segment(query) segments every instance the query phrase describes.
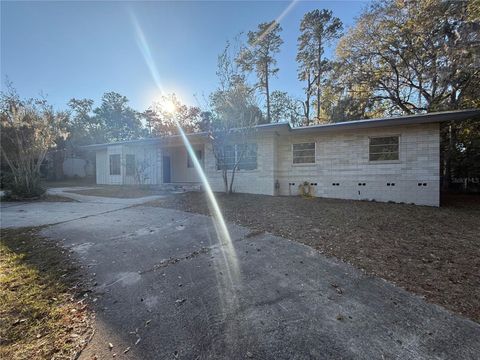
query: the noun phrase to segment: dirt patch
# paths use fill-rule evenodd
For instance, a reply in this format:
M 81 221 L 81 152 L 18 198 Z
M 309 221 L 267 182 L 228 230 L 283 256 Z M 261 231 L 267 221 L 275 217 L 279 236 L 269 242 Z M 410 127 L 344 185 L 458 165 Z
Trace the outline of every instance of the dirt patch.
M 96 186 L 96 180 L 95 178 L 88 177 L 86 178 L 76 178 L 54 181 L 44 181 L 42 185 L 46 188 L 57 188 L 81 186 L 83 187 L 90 186 Z
M 163 194 L 163 192 L 157 189 L 152 188 L 147 186 L 121 186 L 110 185 L 106 186 L 96 186 L 95 188 L 86 190 L 71 190 L 67 192 L 74 193 L 82 195 L 97 196 L 101 197 L 124 198 L 138 198 L 143 197 Z
M 84 347 L 92 333 L 92 325 L 93 316 L 87 304 L 86 287 L 74 262 L 67 251 L 38 235 L 39 228 L 23 229 L 2 229 L 0 245 L 0 359 L 28 359 L 75 358 Z
M 359 268 L 397 284 L 410 291 L 424 296 L 429 301 L 480 322 L 480 201 L 469 201 L 467 207 L 450 199 L 447 207 L 438 208 L 410 205 L 315 198 L 309 199 L 298 197 L 278 197 L 244 194 L 225 195 L 217 193 L 217 198 L 226 219 L 258 231 L 265 231 L 309 245 L 329 256 L 335 256 Z M 209 214 L 207 203 L 203 193 L 185 193 L 148 203 L 151 205 L 204 214 Z
M 54 195 L 46 194 L 41 196 L 33 198 L 25 198 L 13 199 L 6 197 L 8 198 L 2 198 L 1 200 L 5 202 L 13 203 L 18 202 L 76 202 L 76 200 L 66 197 L 58 195 Z

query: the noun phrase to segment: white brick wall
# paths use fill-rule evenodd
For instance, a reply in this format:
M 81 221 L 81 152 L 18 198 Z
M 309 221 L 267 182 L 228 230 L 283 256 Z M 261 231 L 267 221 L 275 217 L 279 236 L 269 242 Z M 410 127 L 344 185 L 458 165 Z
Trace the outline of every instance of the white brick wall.
M 306 134 L 291 132 L 286 134 L 266 133 L 258 134 L 252 142 L 257 142 L 257 170 L 237 170 L 234 183 L 234 192 L 275 195 L 275 183 L 278 179 L 280 186 L 279 195 L 297 195 L 299 185 L 305 181 L 318 184 L 313 187 L 315 196 L 350 199 L 403 202 L 434 206 L 439 206 L 439 192 L 440 140 L 438 123 L 413 125 L 368 129 L 311 133 Z M 383 163 L 369 161 L 369 137 L 396 135 L 400 136 L 400 160 Z M 125 149 L 112 145 L 105 151 L 97 153 L 97 182 L 110 184 L 121 183 L 121 176 L 113 177 L 108 174 L 108 155 L 114 153 L 125 153 Z M 205 145 L 205 172 L 214 191 L 224 191 L 224 186 L 221 171 L 217 170 L 211 144 L 207 141 Z M 292 143 L 316 142 L 316 163 L 307 165 L 303 164 L 294 165 L 292 159 Z M 149 150 L 152 154 L 152 183 L 162 183 L 161 146 L 150 146 Z M 289 187 L 289 183 L 296 184 Z
M 316 196 L 348 199 L 362 199 L 411 203 L 435 206 L 439 206 L 439 124 L 424 124 L 383 128 L 302 135 L 291 135 L 278 137 L 278 157 L 275 177 L 280 183 L 280 194 L 289 195 L 289 183 L 295 183 L 290 190 L 292 194 L 298 194 L 298 185 L 305 181 L 318 184 L 313 187 Z M 369 162 L 369 136 L 387 136 L 389 135 L 400 135 L 400 160 L 386 163 Z M 316 142 L 316 163 L 311 165 L 292 165 L 292 144 L 299 142 L 312 142 Z M 340 186 L 332 186 L 337 182 Z M 360 182 L 366 186 L 358 186 Z M 388 183 L 396 185 L 387 186 Z
M 100 150 L 96 152 L 96 183 L 99 184 L 118 185 L 125 184 L 135 184 L 136 182 L 134 176 L 126 176 L 126 155 L 129 154 L 135 155 L 136 163 L 144 162 L 150 165 L 145 168 L 145 184 L 157 184 L 158 182 L 157 154 L 155 145 L 139 144 L 133 145 L 114 145 L 108 146 L 106 150 Z M 121 157 L 120 169 L 122 173 L 119 175 L 110 175 L 110 168 L 109 155 L 119 154 Z
M 274 195 L 274 140 L 274 134 L 267 135 L 259 135 L 252 141 L 257 143 L 257 170 L 238 170 L 236 173 L 233 187 L 235 192 L 259 194 Z M 213 191 L 224 191 L 224 186 L 222 172 L 216 169 L 216 163 L 211 144 L 207 143 L 205 146 L 205 172 Z

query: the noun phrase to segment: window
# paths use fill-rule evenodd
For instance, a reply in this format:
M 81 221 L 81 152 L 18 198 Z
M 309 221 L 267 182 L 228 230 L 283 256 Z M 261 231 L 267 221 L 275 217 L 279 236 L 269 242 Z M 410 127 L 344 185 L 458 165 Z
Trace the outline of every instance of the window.
M 187 168 L 194 168 L 194 164 L 187 150 Z M 202 160 L 202 150 L 194 150 L 197 158 L 201 165 L 202 163 L 203 165 Z
M 310 143 L 305 143 L 293 144 L 292 148 L 293 156 L 293 164 L 308 164 L 315 163 L 315 142 Z
M 217 170 L 226 169 L 231 171 L 238 161 L 238 170 L 253 170 L 257 169 L 257 144 L 236 144 L 234 145 L 229 145 L 225 146 L 223 156 L 223 164 L 220 164 L 217 158 Z
M 257 167 L 257 144 L 240 144 L 236 146 L 237 150 L 237 158 L 239 161 L 238 168 L 242 170 L 255 170 Z
M 126 175 L 129 176 L 134 176 L 135 174 L 135 155 L 131 154 L 127 154 L 126 157 Z
M 120 169 L 120 154 L 109 155 L 110 171 L 110 175 L 119 175 L 121 174 Z
M 399 160 L 399 136 L 391 136 L 389 137 L 380 137 L 370 138 L 369 149 L 369 161 L 386 161 Z

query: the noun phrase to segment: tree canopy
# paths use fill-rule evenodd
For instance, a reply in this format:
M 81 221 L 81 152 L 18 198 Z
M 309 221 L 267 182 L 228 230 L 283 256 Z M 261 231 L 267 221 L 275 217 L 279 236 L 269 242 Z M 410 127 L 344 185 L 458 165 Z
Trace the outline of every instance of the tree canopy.
M 342 77 L 347 88 L 353 85 L 363 86 L 371 91 L 369 95 L 374 101 L 376 106 L 385 107 L 386 112 L 408 114 L 480 106 L 480 69 L 478 61 L 480 57 L 480 24 L 474 18 L 468 1 L 411 0 L 407 1 L 390 1 L 376 2 L 359 18 L 356 24 L 340 41 L 337 49 L 338 59 L 341 64 Z

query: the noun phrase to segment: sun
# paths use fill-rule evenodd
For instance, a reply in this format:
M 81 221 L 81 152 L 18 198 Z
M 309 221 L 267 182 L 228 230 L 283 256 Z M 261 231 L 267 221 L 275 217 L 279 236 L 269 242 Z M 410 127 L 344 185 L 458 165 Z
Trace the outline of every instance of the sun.
M 166 111 L 171 114 L 175 113 L 176 109 L 176 107 L 174 103 L 171 99 L 163 99 L 162 103 L 161 104 L 162 108 Z

